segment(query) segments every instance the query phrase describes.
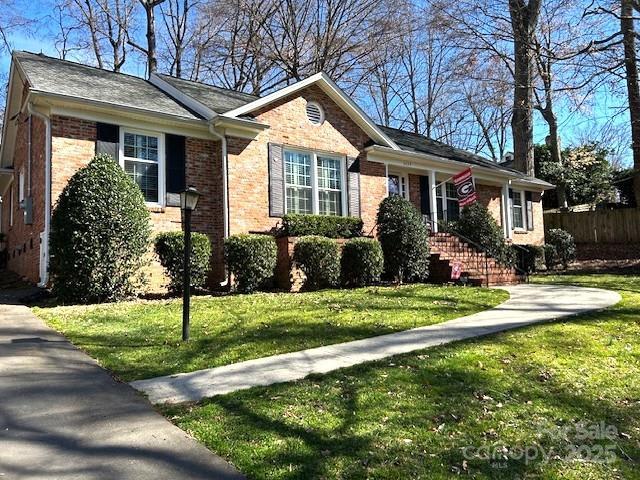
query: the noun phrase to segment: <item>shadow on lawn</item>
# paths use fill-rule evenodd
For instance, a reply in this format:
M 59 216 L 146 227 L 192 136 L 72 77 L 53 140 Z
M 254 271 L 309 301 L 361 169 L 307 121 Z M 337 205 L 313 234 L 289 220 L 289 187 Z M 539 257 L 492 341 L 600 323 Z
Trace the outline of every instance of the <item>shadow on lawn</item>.
M 593 424 L 603 421 L 607 425 L 613 425 L 621 432 L 630 432 L 637 423 L 638 408 L 621 407 L 608 400 L 594 398 L 577 393 L 571 386 L 553 378 L 543 384 L 535 375 L 546 365 L 533 363 L 529 374 L 521 374 L 520 381 L 506 384 L 472 365 L 455 365 L 431 362 L 447 357 L 441 356 L 423 363 L 414 357 L 398 357 L 397 362 L 410 368 L 393 377 L 395 385 L 383 385 L 391 390 L 420 385 L 424 394 L 411 396 L 398 405 L 392 400 L 374 405 L 362 402 L 358 395 L 364 390 L 379 387 L 360 380 L 389 370 L 384 363 L 358 367 L 325 377 L 319 381 L 325 385 L 340 383 L 340 394 L 332 396 L 341 414 L 340 425 L 330 430 L 308 428 L 279 417 L 258 413 L 251 403 L 279 395 L 295 399 L 297 385 L 283 385 L 215 398 L 206 402 L 223 408 L 231 420 L 230 428 L 245 430 L 259 438 L 266 433 L 285 441 L 270 446 L 269 453 L 257 458 L 250 455 L 241 469 L 260 479 L 272 465 L 294 465 L 293 472 L 280 478 L 363 478 L 390 475 L 400 478 L 449 478 L 457 473 L 473 473 L 485 478 L 529 478 L 557 465 L 540 458 L 528 462 L 515 458 L 495 463 L 482 459 L 465 458 L 462 448 L 504 445 L 510 448 L 541 445 L 546 453 L 552 450 L 566 456 L 573 442 L 547 436 L 536 437 L 544 428 L 581 419 Z M 640 459 L 640 448 L 631 441 L 622 438 L 614 442 L 622 449 L 615 451 L 622 462 L 614 466 L 623 470 L 635 468 L 635 463 L 624 457 Z M 505 413 L 511 409 L 525 431 L 510 431 L 503 436 Z M 396 436 L 384 438 L 384 431 L 369 433 L 353 433 L 372 431 L 371 425 L 381 421 L 383 416 L 393 417 L 387 426 Z M 541 425 L 539 429 L 531 429 L 530 421 L 542 412 L 551 412 L 548 425 Z M 402 441 L 414 432 L 417 438 L 409 446 Z M 303 441 L 304 447 L 292 448 L 291 441 Z M 304 381 L 302 387 L 309 388 L 316 378 Z M 498 399 L 506 404 L 501 410 L 495 406 Z M 458 430 L 467 429 L 467 435 L 457 435 Z M 499 397 L 494 401 L 484 400 L 485 396 Z M 497 431 L 496 438 L 482 434 Z M 368 412 L 369 408 L 379 413 L 377 417 Z
M 367 478 L 371 477 L 444 479 L 460 474 L 474 474 L 479 478 L 503 479 L 566 476 L 562 469 L 568 469 L 574 478 L 601 478 L 631 475 L 637 470 L 640 459 L 640 404 L 637 400 L 640 391 L 614 370 L 605 370 L 607 357 L 621 354 L 625 343 L 638 321 L 638 308 L 626 301 L 603 312 L 592 312 L 555 325 L 525 327 L 516 332 L 496 334 L 488 345 L 482 340 L 470 340 L 420 353 L 399 356 L 392 359 L 358 366 L 294 383 L 257 388 L 207 400 L 203 403 L 225 410 L 215 420 L 224 422 L 223 431 L 237 431 L 248 439 L 277 438 L 267 449 L 254 449 L 255 441 L 234 443 L 232 448 L 207 438 L 212 449 L 226 453 L 241 469 L 255 478 L 273 477 L 273 465 L 295 465 L 293 471 L 277 478 Z M 570 454 L 573 444 L 596 448 L 604 442 L 615 444 L 616 462 L 610 465 L 547 459 L 540 452 L 554 452 L 561 459 Z M 549 435 L 557 426 L 572 425 L 581 420 L 593 425 L 603 422 L 623 433 L 618 439 L 588 440 Z M 539 457 L 528 461 L 517 456 L 492 462 L 481 458 L 465 458 L 464 447 L 507 446 L 510 450 L 538 445 Z M 315 415 L 313 405 L 320 405 L 342 419 L 334 429 L 320 418 L 305 425 L 304 414 Z M 290 419 L 277 413 L 288 406 L 302 410 L 301 418 Z M 603 338 L 627 334 L 618 345 L 604 345 Z M 190 429 L 190 417 L 200 422 L 197 409 L 187 414 L 182 428 Z M 600 331 L 599 335 L 571 328 L 576 325 L 592 326 Z M 532 356 L 527 349 L 542 349 L 554 355 Z M 586 375 L 577 386 L 574 375 Z M 615 396 L 621 387 L 625 393 L 623 399 Z M 413 438 L 413 443 L 403 444 L 402 438 Z M 586 374 L 578 370 L 588 366 Z M 589 286 L 603 286 L 601 281 Z M 561 363 L 553 361 L 563 355 Z M 631 293 L 637 284 L 631 282 Z M 478 359 L 490 364 L 482 366 Z M 269 408 L 272 401 L 278 408 Z
M 192 321 L 192 340 L 188 343 L 180 342 L 180 305 L 175 303 L 164 306 L 156 313 L 164 319 L 155 320 L 163 329 L 154 328 L 154 317 L 146 324 L 144 320 L 146 304 L 132 307 L 137 311 L 98 309 L 92 314 L 94 324 L 119 325 L 117 329 L 105 330 L 87 328 L 68 332 L 72 341 L 100 358 L 104 366 L 113 370 L 127 380 L 139 379 L 218 366 L 259 357 L 391 333 L 458 317 L 471 312 L 489 308 L 489 298 L 479 296 L 476 289 L 469 289 L 469 295 L 462 298 L 454 293 L 460 291 L 443 289 L 423 291 L 418 287 L 406 287 L 399 289 L 377 289 L 358 291 L 341 291 L 330 297 L 317 293 L 282 296 L 244 297 L 238 296 L 194 302 Z M 263 316 L 266 320 L 258 323 L 254 319 Z M 354 315 L 359 315 L 362 320 L 357 322 Z M 207 312 L 210 308 L 213 313 L 211 318 Z M 248 299 L 256 302 L 247 304 Z

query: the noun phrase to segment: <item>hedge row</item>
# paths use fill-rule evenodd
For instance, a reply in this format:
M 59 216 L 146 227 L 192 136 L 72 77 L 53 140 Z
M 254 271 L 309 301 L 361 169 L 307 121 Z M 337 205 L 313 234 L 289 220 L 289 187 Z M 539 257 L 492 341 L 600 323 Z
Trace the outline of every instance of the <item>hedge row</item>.
M 309 236 L 313 235 L 331 238 L 353 238 L 362 236 L 363 223 L 361 219 L 356 217 L 331 216 L 327 215 L 314 215 L 288 214 L 283 217 L 283 223 L 280 234 L 284 236 Z

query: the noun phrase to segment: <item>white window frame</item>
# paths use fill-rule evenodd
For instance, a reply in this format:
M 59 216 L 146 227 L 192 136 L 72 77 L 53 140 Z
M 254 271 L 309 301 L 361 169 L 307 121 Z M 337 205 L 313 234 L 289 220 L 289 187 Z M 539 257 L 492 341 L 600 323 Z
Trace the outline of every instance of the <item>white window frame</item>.
M 285 213 L 288 213 L 287 187 L 297 187 L 299 186 L 287 183 L 286 174 L 286 156 L 287 152 L 297 154 L 302 154 L 309 155 L 311 159 L 311 179 L 312 201 L 312 214 L 319 215 L 319 195 L 317 165 L 317 160 L 318 156 L 338 160 L 340 165 L 341 179 L 341 187 L 340 191 L 341 195 L 341 216 L 348 216 L 347 207 L 347 190 L 346 186 L 347 181 L 346 170 L 346 157 L 338 154 L 293 147 L 283 147 L 283 160 L 285 171 L 285 199 L 284 203 Z
M 389 177 L 394 176 L 399 177 L 400 186 L 399 184 L 400 190 L 400 196 L 408 200 L 410 199 L 409 188 L 409 182 L 408 175 L 399 172 L 394 170 L 389 170 L 387 173 L 387 196 L 391 195 L 388 188 L 389 182 Z
M 522 212 L 522 219 L 523 227 L 515 227 L 514 207 L 512 198 L 509 195 L 509 213 L 511 222 L 512 230 L 521 232 L 526 231 L 527 222 L 526 211 L 526 203 L 525 192 L 521 190 L 512 189 L 513 196 L 518 195 L 520 198 L 520 206 L 517 208 L 520 208 Z
M 18 201 L 20 206 L 22 206 L 25 199 L 25 174 L 24 167 L 21 167 L 18 174 Z
M 124 153 L 124 141 L 125 133 L 157 137 L 158 141 L 158 202 L 144 202 L 149 206 L 164 207 L 166 204 L 165 153 L 165 137 L 164 133 L 153 131 L 122 127 L 119 128 L 119 163 L 121 168 L 125 169 L 125 160 L 146 163 L 156 163 L 147 160 L 131 157 L 126 157 Z
M 447 183 L 454 184 L 451 182 L 443 182 L 436 190 L 437 194 L 436 195 L 436 212 L 437 210 L 437 200 L 441 198 L 443 209 L 444 218 L 438 220 L 448 221 L 449 213 L 448 214 L 447 202 L 450 200 L 454 200 L 458 202 L 458 197 L 448 197 L 447 193 L 447 189 L 446 187 Z

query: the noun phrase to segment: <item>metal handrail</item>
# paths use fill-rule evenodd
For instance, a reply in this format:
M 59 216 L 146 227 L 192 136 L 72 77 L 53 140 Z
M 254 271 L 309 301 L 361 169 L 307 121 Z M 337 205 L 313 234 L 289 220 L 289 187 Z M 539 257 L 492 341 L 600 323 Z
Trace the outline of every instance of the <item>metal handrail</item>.
M 485 267 L 486 285 L 489 286 L 489 276 L 488 257 L 491 256 L 487 249 L 481 245 L 456 231 L 452 229 L 447 225 L 441 222 L 439 225 L 447 228 L 447 231 L 442 233 L 451 233 L 474 247 L 480 252 L 485 254 Z M 428 225 L 433 233 L 433 227 L 436 222 L 427 215 L 423 215 L 423 221 Z M 515 265 L 509 267 L 511 267 L 525 277 L 527 284 L 529 280 L 528 273 L 524 270 Z M 525 250 L 523 246 L 515 245 L 519 248 Z

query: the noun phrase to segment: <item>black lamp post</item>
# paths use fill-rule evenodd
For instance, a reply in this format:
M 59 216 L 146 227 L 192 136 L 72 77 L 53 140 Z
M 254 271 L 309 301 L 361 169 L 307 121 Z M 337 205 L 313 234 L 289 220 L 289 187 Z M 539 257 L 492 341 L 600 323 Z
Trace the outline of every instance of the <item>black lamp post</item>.
M 180 198 L 181 208 L 184 214 L 184 253 L 183 276 L 183 312 L 182 335 L 183 342 L 189 340 L 190 299 L 190 263 L 191 241 L 191 213 L 196 208 L 200 194 L 194 187 L 190 186 L 180 194 Z

